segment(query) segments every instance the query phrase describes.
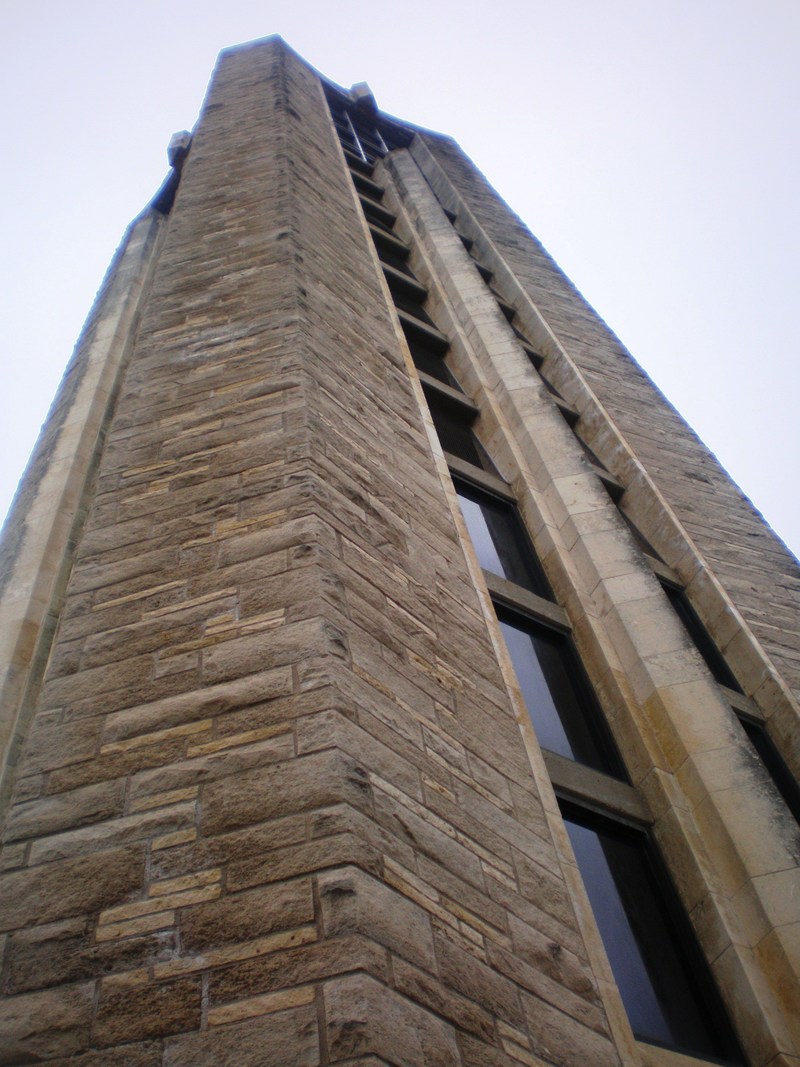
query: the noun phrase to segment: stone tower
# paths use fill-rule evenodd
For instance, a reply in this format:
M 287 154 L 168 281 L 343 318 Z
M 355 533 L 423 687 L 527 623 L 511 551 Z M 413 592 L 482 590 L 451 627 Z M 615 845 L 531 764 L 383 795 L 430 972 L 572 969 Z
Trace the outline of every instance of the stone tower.
M 197 130 L 173 144 L 171 178 L 125 236 L 90 317 L 15 502 L 1 551 L 3 846 L 0 856 L 0 1064 L 435 1067 L 685 1067 L 705 1061 L 775 1067 L 800 1064 L 798 823 L 799 567 L 710 454 L 451 139 L 383 116 L 367 86 L 339 90 L 275 38 L 222 53 Z

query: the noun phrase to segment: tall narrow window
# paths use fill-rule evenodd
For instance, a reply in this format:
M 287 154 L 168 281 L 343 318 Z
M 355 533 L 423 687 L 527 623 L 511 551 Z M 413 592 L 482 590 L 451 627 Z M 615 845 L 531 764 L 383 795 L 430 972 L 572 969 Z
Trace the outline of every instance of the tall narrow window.
M 477 437 L 471 431 L 470 424 L 475 415 L 470 413 L 465 416 L 464 408 L 455 401 L 445 397 L 437 391 L 426 389 L 425 395 L 439 440 L 444 450 L 479 468 L 494 473 L 495 469 L 489 457 Z
M 405 333 L 409 340 L 435 426 L 450 465 L 465 524 L 492 597 L 499 624 L 539 744 L 552 758 L 547 759 L 555 786 L 572 799 L 564 804 L 564 817 L 633 1030 L 641 1040 L 730 1064 L 742 1064 L 741 1054 L 704 961 L 648 835 L 610 816 L 594 814 L 605 803 L 643 822 L 649 818 L 647 806 L 631 787 L 601 708 L 570 637 L 567 617 L 558 607 L 512 497 L 498 477 L 492 461 L 471 428 L 479 406 L 450 389 L 440 361 L 448 350 L 448 338 L 425 325 L 422 309 L 426 288 L 386 271 Z M 579 442 L 615 500 L 624 491 L 580 438 Z M 571 427 L 580 417 L 549 382 L 543 379 Z M 685 601 L 675 607 L 694 638 L 700 624 Z M 512 328 L 537 368 L 544 362 L 512 322 Z M 717 662 L 708 664 L 724 685 L 736 684 Z M 516 311 L 494 292 L 503 313 L 511 323 Z M 598 773 L 607 776 L 601 797 L 596 797 Z M 379 249 L 387 235 L 375 234 Z M 487 268 L 479 268 L 484 279 L 492 277 Z M 468 252 L 471 240 L 459 234 Z M 680 598 L 680 591 L 667 589 L 668 595 Z M 708 662 L 714 654 L 700 646 Z
M 445 363 L 443 356 L 439 351 L 413 335 L 407 335 L 407 340 L 413 361 L 417 369 L 453 388 L 460 389 L 459 384 L 454 376 Z
M 784 801 L 797 822 L 800 823 L 800 786 L 787 766 L 763 724 L 754 721 L 740 714 L 738 718 L 744 731 Z
M 720 1062 L 742 1064 L 742 1055 L 693 934 L 679 907 L 662 863 L 646 833 L 593 815 L 571 804 L 563 803 L 562 810 L 578 864 L 625 1008 L 635 1035 L 642 1040 Z
M 722 685 L 741 693 L 741 689 L 730 669 L 689 602 L 684 591 L 662 580 L 662 586 L 680 620 L 715 679 Z
M 465 482 L 457 481 L 456 488 L 464 517 L 478 560 L 482 568 L 535 593 L 539 596 L 552 600 L 552 593 L 514 506 L 479 490 Z
M 596 700 L 569 638 L 552 629 L 497 607 L 499 622 L 514 668 L 523 698 L 531 718 L 540 747 L 624 780 L 625 775 Z

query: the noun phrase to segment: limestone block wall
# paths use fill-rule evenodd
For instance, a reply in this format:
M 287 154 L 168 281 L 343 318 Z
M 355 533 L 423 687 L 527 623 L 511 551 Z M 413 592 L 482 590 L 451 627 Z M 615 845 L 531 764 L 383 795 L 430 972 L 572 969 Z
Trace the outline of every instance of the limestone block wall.
M 176 1065 L 401 1063 L 421 1067 L 635 1062 L 614 1041 L 543 802 L 485 623 L 372 247 L 354 196 L 316 74 L 274 39 L 222 55 L 184 170 L 107 438 L 5 824 L 0 866 L 0 1063 Z

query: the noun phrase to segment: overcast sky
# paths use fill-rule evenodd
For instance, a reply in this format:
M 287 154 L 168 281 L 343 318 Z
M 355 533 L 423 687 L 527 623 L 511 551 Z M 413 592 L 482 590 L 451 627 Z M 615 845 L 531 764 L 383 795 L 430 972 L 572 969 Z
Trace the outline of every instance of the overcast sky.
M 800 86 L 800 3 L 796 0 L 518 0 L 383 3 L 222 0 L 142 0 L 123 6 L 89 0 L 4 0 L 0 20 L 5 48 L 0 80 L 3 95 L 2 256 L 0 339 L 4 381 L 0 397 L 0 515 L 4 514 L 111 255 L 130 219 L 146 204 L 167 172 L 165 148 L 172 132 L 193 126 L 219 49 L 277 31 L 316 68 L 345 86 L 367 80 L 384 111 L 455 136 L 796 553 L 800 550 L 796 328 L 800 251 L 797 199 Z

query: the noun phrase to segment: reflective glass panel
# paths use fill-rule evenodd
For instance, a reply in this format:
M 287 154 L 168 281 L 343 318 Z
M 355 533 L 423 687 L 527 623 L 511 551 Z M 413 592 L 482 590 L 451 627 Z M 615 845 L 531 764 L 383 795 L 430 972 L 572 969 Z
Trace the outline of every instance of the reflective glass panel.
M 705 964 L 685 919 L 678 921 L 678 906 L 663 871 L 657 870 L 646 834 L 603 820 L 597 820 L 565 804 L 565 822 L 608 957 L 634 1033 L 640 1039 L 706 1057 L 723 1057 L 725 1062 L 742 1063 L 741 1054 L 713 987 Z
M 552 601 L 552 593 L 517 513 L 512 505 L 474 489 L 465 483 L 457 482 L 456 487 L 466 524 L 481 567 Z
M 624 778 L 621 764 L 606 730 L 603 719 L 569 638 L 533 622 L 524 621 L 499 609 L 498 616 L 520 688 L 540 745 L 544 748 L 608 774 Z

